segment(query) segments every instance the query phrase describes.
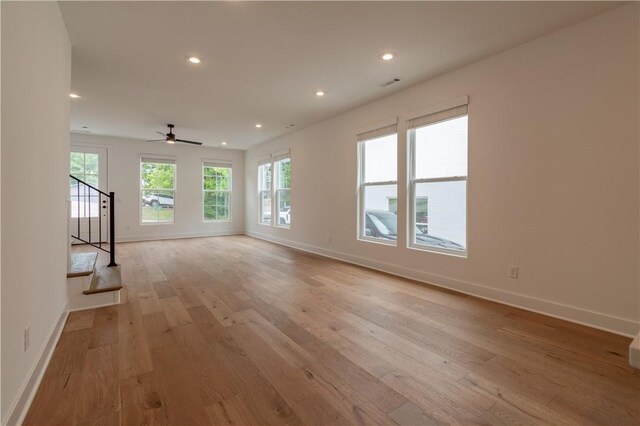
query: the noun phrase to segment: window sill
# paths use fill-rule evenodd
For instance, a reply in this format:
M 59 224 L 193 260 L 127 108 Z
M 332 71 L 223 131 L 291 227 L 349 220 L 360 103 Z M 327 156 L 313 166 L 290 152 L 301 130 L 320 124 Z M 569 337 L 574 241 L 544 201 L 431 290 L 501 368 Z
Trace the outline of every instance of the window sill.
M 290 225 L 277 225 L 274 227 L 282 229 L 286 229 L 288 230 L 290 229 Z
M 264 223 L 258 222 L 258 225 L 269 227 L 272 227 L 272 224 L 270 223 Z
M 140 225 L 143 226 L 147 226 L 152 225 L 150 226 L 161 225 L 173 225 L 175 224 L 175 220 L 174 222 L 141 222 Z
M 407 248 L 418 251 L 423 252 L 427 252 L 437 254 L 445 255 L 464 259 L 468 259 L 468 254 L 466 250 L 464 251 L 449 250 L 445 249 L 440 249 L 433 247 L 414 244 L 408 244 Z
M 227 220 L 203 220 L 203 223 L 230 223 L 233 221 L 229 219 Z
M 373 238 L 362 237 L 358 237 L 358 241 L 377 244 L 392 247 L 397 247 L 397 243 L 398 242 L 381 239 Z

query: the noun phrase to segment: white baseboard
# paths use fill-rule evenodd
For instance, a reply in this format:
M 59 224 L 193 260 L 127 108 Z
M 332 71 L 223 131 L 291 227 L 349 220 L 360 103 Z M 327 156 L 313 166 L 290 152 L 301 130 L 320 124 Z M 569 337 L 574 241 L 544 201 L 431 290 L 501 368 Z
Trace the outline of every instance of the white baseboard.
M 640 369 L 640 332 L 634 339 L 630 345 L 629 350 L 629 361 L 630 365 L 636 368 Z
M 68 316 L 66 308 L 54 326 L 49 337 L 45 342 L 40 350 L 37 360 L 29 372 L 25 381 L 21 387 L 17 398 L 8 412 L 6 417 L 1 424 L 6 425 L 20 425 L 24 420 L 38 389 L 62 332 Z
M 421 270 L 401 267 L 396 265 L 323 248 L 303 243 L 296 242 L 256 232 L 246 231 L 246 235 L 293 248 L 377 270 L 428 284 L 453 290 L 481 298 L 568 321 L 628 337 L 634 337 L 640 328 L 640 323 L 630 319 L 618 317 L 594 311 L 507 291 L 431 273 Z
M 178 239 L 208 237 L 223 236 L 238 235 L 243 235 L 245 234 L 243 230 L 230 230 L 232 231 L 208 232 L 182 233 L 172 234 L 160 234 L 156 236 L 121 236 L 116 238 L 116 243 L 127 242 L 135 242 L 154 241 Z

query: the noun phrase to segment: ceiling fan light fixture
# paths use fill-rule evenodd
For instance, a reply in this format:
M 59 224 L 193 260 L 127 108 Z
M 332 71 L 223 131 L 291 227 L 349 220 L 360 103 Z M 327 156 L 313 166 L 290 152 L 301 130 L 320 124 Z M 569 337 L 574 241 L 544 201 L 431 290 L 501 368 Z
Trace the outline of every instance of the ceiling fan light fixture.
M 147 140 L 147 142 L 161 142 L 169 144 L 174 144 L 179 143 L 196 145 L 200 146 L 204 144 L 201 142 L 182 139 L 178 139 L 173 132 L 175 126 L 172 124 L 167 124 L 169 131 L 168 133 L 157 131 L 155 132 L 162 136 L 162 139 L 151 140 Z

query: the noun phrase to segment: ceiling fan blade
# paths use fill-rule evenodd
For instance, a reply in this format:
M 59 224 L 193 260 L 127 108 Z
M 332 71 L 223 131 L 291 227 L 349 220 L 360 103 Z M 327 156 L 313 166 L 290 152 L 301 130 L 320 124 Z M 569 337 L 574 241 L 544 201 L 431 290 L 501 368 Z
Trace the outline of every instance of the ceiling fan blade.
M 166 142 L 166 139 L 159 139 L 157 140 L 146 140 L 146 142 Z
M 175 139 L 176 142 L 178 142 L 192 144 L 196 145 L 200 145 L 204 144 L 202 142 L 198 142 L 186 140 L 180 139 Z
M 166 137 L 166 134 L 162 132 L 158 131 L 155 132 L 161 135 Z

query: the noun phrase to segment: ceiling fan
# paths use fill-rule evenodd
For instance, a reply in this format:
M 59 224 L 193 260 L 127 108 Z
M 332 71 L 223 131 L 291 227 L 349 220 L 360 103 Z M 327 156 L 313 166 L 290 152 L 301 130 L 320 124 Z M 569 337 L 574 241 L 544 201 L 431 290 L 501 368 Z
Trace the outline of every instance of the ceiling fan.
M 176 142 L 197 145 L 203 145 L 202 142 L 191 141 L 182 139 L 177 139 L 173 132 L 174 124 L 167 124 L 169 131 L 167 134 L 158 131 L 156 132 L 164 137 L 164 139 L 151 140 L 147 140 L 147 142 L 165 142 L 169 144 L 175 144 Z

